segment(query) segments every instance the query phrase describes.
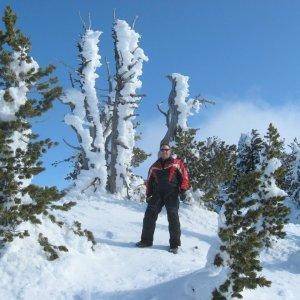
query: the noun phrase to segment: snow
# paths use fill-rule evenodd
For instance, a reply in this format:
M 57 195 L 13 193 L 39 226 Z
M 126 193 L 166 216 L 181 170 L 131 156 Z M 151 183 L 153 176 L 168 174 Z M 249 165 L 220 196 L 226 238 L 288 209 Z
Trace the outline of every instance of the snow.
M 189 116 L 193 114 L 192 110 L 194 110 L 198 113 L 201 106 L 202 106 L 201 102 L 197 99 L 188 99 L 189 93 L 189 85 L 188 83 L 189 77 L 178 73 L 172 73 L 171 78 L 176 81 L 175 89 L 176 95 L 174 101 L 179 113 L 178 118 L 178 124 L 183 130 L 187 130 L 188 128 L 187 121 Z
M 39 66 L 36 61 L 32 58 L 30 58 L 31 62 L 29 62 L 23 58 L 27 56 L 27 49 L 22 49 L 19 51 L 12 51 L 12 60 L 9 65 L 9 67 L 12 72 L 16 77 L 18 83 L 17 86 L 9 87 L 8 90 L 9 95 L 12 97 L 12 101 L 10 102 L 5 101 L 4 98 L 5 90 L 0 90 L 0 121 L 11 121 L 16 119 L 15 115 L 18 111 L 22 105 L 24 105 L 27 100 L 26 95 L 29 90 L 27 86 L 28 84 L 24 81 L 24 74 L 27 74 L 33 68 L 33 74 L 38 71 Z M 23 76 L 20 77 L 21 73 Z
M 273 158 L 269 160 L 266 167 L 264 171 L 264 173 L 268 176 L 272 175 L 277 169 L 281 167 L 282 163 L 281 162 L 278 158 Z
M 223 281 L 225 275 L 224 270 L 215 270 L 207 268 L 209 259 L 218 247 L 217 237 L 218 215 L 195 204 L 191 205 L 180 203 L 180 216 L 182 235 L 182 245 L 177 255 L 168 252 L 168 224 L 165 208 L 158 217 L 153 248 L 135 248 L 134 243 L 140 239 L 143 218 L 146 204 L 124 199 L 119 197 L 100 193 L 87 197 L 72 189 L 62 201 L 75 201 L 79 203 L 68 212 L 60 212 L 54 213 L 70 224 L 75 220 L 82 222 L 82 227 L 92 231 L 98 243 L 92 252 L 90 243 L 85 238 L 74 235 L 69 229 L 57 230 L 57 226 L 45 218 L 42 225 L 35 226 L 24 222 L 21 227 L 30 231 L 32 235 L 24 239 L 17 239 L 4 250 L 0 262 L 0 299 L 132 299 L 136 300 L 149 299 L 165 300 L 170 299 L 210 299 L 211 291 Z M 286 225 L 287 237 L 277 242 L 272 249 L 262 253 L 263 267 L 263 274 L 272 281 L 272 287 L 246 291 L 242 294 L 246 300 L 262 299 L 266 300 L 287 299 L 297 299 L 300 291 L 300 224 L 295 222 Z M 41 230 L 48 237 L 50 242 L 56 245 L 66 245 L 70 252 L 60 254 L 60 258 L 54 261 L 46 260 L 45 253 L 37 242 L 36 237 Z

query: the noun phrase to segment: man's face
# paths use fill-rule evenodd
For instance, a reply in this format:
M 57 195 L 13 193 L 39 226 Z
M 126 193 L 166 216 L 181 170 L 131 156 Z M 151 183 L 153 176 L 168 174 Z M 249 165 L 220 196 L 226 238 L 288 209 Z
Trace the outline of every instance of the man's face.
M 169 146 L 167 145 L 162 145 L 160 149 L 162 159 L 166 159 L 170 157 L 171 153 L 171 150 Z

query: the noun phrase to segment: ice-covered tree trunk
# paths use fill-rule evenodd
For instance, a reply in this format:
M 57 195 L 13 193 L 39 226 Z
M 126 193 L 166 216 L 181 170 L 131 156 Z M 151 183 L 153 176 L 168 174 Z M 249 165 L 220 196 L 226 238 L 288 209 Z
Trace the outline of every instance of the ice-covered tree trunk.
M 115 20 L 113 28 L 114 47 L 116 70 L 114 84 L 112 123 L 110 139 L 110 152 L 108 190 L 112 193 L 120 192 L 124 193 L 130 184 L 131 166 L 135 137 L 135 131 L 133 121 L 136 115 L 136 110 L 141 99 L 141 95 L 137 94 L 137 90 L 141 88 L 142 82 L 138 79 L 142 74 L 142 70 L 143 62 L 149 60 L 142 49 L 138 46 L 140 35 L 131 28 L 125 20 Z
M 205 103 L 215 103 L 212 101 L 210 101 L 197 97 L 194 99 L 189 99 L 189 86 L 188 81 L 190 77 L 182 75 L 178 73 L 173 73 L 167 77 L 171 82 L 172 85 L 168 100 L 168 108 L 167 112 L 163 111 L 159 104 L 158 107 L 159 111 L 165 116 L 166 120 L 167 131 L 160 144 L 166 143 L 170 144 L 174 141 L 178 127 L 184 131 L 188 130 L 188 116 L 193 115 L 193 111 L 198 113 L 201 106 Z
M 80 147 L 82 158 L 82 163 L 81 168 L 74 184 L 83 191 L 93 188 L 94 193 L 98 189 L 104 191 L 106 187 L 107 179 L 107 169 L 105 155 L 105 141 L 103 124 L 100 119 L 100 105 L 96 90 L 97 68 L 101 66 L 98 44 L 101 32 L 88 29 L 86 29 L 78 44 L 79 56 L 81 64 L 78 70 L 79 78 L 79 89 L 73 88 L 66 91 L 64 96 L 62 97 L 62 101 L 69 104 L 71 108 L 71 114 L 65 115 L 65 122 L 75 130 Z
M 110 168 L 111 148 L 111 144 L 112 122 L 113 114 L 115 99 L 115 81 L 111 74 L 109 63 L 106 58 L 106 63 L 108 82 L 108 96 L 105 104 L 101 112 L 101 116 L 100 117 L 103 128 L 103 134 L 105 142 L 105 157 L 107 168 L 107 172 L 108 178 L 110 175 Z

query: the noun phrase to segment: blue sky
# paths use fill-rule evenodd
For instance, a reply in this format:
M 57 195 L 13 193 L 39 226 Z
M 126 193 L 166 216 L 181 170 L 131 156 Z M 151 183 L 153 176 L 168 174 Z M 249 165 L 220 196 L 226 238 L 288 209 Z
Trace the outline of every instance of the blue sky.
M 163 119 L 156 109 L 156 104 L 163 100 L 167 99 L 170 85 L 165 76 L 170 73 L 177 72 L 190 76 L 190 96 L 200 94 L 218 101 L 215 106 L 203 109 L 198 115 L 191 118 L 191 126 L 200 127 L 200 138 L 212 135 L 219 136 L 229 142 L 236 142 L 240 132 L 256 128 L 264 131 L 270 120 L 277 125 L 288 142 L 295 136 L 299 137 L 300 127 L 298 120 L 300 111 L 300 1 L 278 1 L 264 0 L 234 1 L 192 0 L 188 1 L 170 0 L 151 1 L 141 0 L 137 1 L 61 0 L 42 1 L 38 0 L 16 1 L 2 1 L 0 1 L 1 13 L 6 5 L 11 5 L 18 15 L 18 26 L 30 37 L 32 44 L 32 55 L 41 66 L 53 62 L 57 67 L 57 74 L 64 88 L 69 88 L 68 69 L 60 62 L 77 67 L 77 50 L 75 46 L 82 29 L 79 12 L 86 21 L 90 12 L 93 28 L 103 31 L 100 42 L 101 56 L 112 60 L 112 47 L 111 30 L 113 9 L 116 9 L 117 17 L 131 22 L 138 15 L 135 28 L 142 36 L 141 45 L 149 59 L 144 68 L 142 92 L 147 95 L 139 110 L 143 139 L 139 144 L 154 155 L 136 171 L 144 176 L 150 163 L 155 159 L 155 152 L 165 129 Z M 76 145 L 75 133 L 63 123 L 63 118 L 69 108 L 57 101 L 53 109 L 33 124 L 35 130 L 40 134 L 41 138 L 49 137 L 61 144 L 45 155 L 44 160 L 47 170 L 35 178 L 34 182 L 44 185 L 56 185 L 61 188 L 68 184 L 64 179 L 68 171 L 67 164 L 55 168 L 50 165 L 53 161 L 71 156 L 72 151 L 63 144 L 62 137 Z M 100 77 L 98 84 L 98 88 L 106 88 L 106 74 L 103 66 L 99 71 Z

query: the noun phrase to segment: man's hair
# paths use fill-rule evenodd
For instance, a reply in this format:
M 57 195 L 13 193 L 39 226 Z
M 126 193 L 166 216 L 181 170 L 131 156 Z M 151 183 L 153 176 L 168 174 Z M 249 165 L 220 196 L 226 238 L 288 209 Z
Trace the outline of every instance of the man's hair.
M 167 146 L 171 149 L 170 145 L 167 143 L 162 143 L 160 146 L 160 150 L 163 146 Z

